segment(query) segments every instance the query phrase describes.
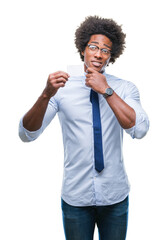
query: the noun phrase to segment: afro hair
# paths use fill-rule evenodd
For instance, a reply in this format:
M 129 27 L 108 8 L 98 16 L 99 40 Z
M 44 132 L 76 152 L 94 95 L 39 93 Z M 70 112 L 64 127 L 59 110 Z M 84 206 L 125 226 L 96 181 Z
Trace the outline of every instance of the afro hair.
M 100 34 L 104 35 L 110 39 L 112 43 L 112 49 L 110 63 L 114 63 L 116 59 L 117 58 L 123 53 L 125 46 L 125 40 L 126 34 L 123 33 L 122 30 L 121 26 L 116 23 L 113 19 L 107 19 L 96 16 L 89 16 L 87 17 L 86 17 L 84 22 L 82 22 L 80 26 L 77 29 L 75 33 L 75 44 L 77 49 L 80 54 L 82 61 L 84 61 L 84 57 L 82 54 L 89 41 L 91 36 L 95 34 Z

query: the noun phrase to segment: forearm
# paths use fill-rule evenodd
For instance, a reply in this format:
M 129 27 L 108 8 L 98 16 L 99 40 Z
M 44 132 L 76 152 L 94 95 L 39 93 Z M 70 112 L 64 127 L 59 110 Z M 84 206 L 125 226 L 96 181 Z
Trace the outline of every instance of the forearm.
M 45 94 L 42 94 L 38 99 L 31 109 L 26 113 L 23 119 L 23 124 L 24 128 L 25 128 L 30 131 L 35 131 L 39 129 L 42 125 L 43 120 L 48 104 L 50 98 L 46 97 Z
M 113 95 L 106 98 L 107 102 L 113 111 L 116 117 L 122 128 L 126 129 L 130 128 L 134 126 L 136 121 L 136 115 L 134 109 L 132 108 L 126 103 L 114 92 Z
M 27 113 L 24 117 L 23 120 L 23 127 L 30 131 L 35 131 L 39 129 L 42 125 L 43 120 L 49 101 L 51 97 L 55 95 L 57 91 L 60 87 L 64 87 L 67 80 L 68 80 L 69 76 L 68 74 L 62 71 L 58 71 L 49 75 L 47 82 L 46 88 L 44 90 L 42 94 L 34 105 Z

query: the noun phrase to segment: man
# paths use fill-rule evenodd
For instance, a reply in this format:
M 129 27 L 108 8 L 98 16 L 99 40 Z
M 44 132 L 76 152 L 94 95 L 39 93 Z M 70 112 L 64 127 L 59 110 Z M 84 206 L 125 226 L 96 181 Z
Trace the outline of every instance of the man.
M 75 43 L 80 55 L 82 61 L 84 61 L 84 67 L 85 75 L 77 77 L 70 77 L 68 73 L 60 71 L 49 75 L 46 87 L 35 104 L 26 114 L 20 122 L 20 138 L 24 141 L 33 141 L 39 136 L 57 113 L 62 127 L 64 147 L 64 172 L 62 190 L 62 201 L 63 221 L 66 239 L 69 240 L 92 240 L 96 223 L 98 227 L 100 240 L 124 240 L 126 236 L 128 213 L 128 196 L 130 188 L 127 176 L 124 167 L 122 149 L 123 133 L 123 129 L 134 138 L 140 138 L 144 137 L 148 130 L 149 126 L 148 118 L 141 106 L 138 91 L 134 84 L 105 73 L 105 68 L 110 62 L 114 63 L 116 59 L 122 54 L 125 46 L 125 35 L 122 31 L 121 26 L 111 19 L 106 19 L 95 16 L 86 18 L 85 20 L 76 31 Z

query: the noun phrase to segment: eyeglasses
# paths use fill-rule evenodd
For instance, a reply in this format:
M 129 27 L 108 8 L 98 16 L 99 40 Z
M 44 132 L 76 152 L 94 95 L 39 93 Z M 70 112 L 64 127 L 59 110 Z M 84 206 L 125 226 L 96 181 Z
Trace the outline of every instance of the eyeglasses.
M 111 51 L 105 48 L 100 48 L 98 46 L 90 44 L 87 45 L 89 49 L 90 50 L 95 53 L 97 53 L 99 49 L 100 49 L 101 53 L 106 56 L 110 55 L 111 53 Z

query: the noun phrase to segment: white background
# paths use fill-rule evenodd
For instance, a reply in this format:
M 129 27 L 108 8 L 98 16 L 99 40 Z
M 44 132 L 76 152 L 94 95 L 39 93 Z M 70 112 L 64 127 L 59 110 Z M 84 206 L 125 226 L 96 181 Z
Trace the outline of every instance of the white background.
M 0 240 L 33 240 L 64 239 L 60 201 L 63 165 L 63 149 L 61 131 L 57 116 L 40 138 L 32 143 L 22 143 L 18 136 L 18 124 L 20 119 L 36 100 L 45 86 L 48 74 L 60 70 L 66 70 L 67 64 L 81 64 L 80 59 L 74 45 L 74 36 L 75 30 L 88 15 L 97 15 L 113 19 L 123 26 L 123 30 L 127 35 L 126 41 L 127 47 L 123 55 L 117 60 L 115 64 L 108 67 L 107 72 L 135 83 L 139 90 L 143 107 L 149 115 L 150 123 L 150 129 L 146 137 L 141 140 L 134 140 L 124 134 L 124 152 L 126 169 L 131 185 L 129 221 L 127 239 L 131 240 L 168 239 L 167 224 L 168 206 L 167 185 L 168 181 L 167 172 L 167 162 L 168 158 L 167 149 L 167 124 L 168 120 L 167 107 L 167 61 L 168 47 L 167 23 L 168 19 L 166 1 L 145 0 L 137 1 L 129 0 L 77 1 L 31 0 L 27 1 L 19 0 L 7 0 L 0 3 L 0 22 L 1 26 L 0 49 L 0 98 L 1 110 L 0 125 L 1 129 L 0 174 Z M 95 229 L 95 240 L 99 238 Z

